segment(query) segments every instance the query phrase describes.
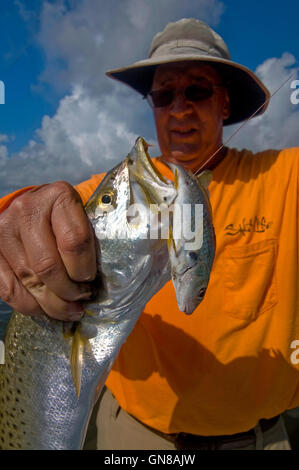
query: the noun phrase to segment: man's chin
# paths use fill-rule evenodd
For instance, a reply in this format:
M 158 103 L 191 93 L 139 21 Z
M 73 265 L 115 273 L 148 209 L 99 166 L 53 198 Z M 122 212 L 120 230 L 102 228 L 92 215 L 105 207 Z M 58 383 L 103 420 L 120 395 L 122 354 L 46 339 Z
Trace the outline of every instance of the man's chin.
M 198 152 L 188 152 L 185 150 L 181 149 L 177 149 L 172 151 L 168 158 L 164 158 L 167 160 L 171 161 L 172 163 L 179 164 L 188 169 L 193 170 L 197 169 L 204 161 L 201 154 L 199 156 Z

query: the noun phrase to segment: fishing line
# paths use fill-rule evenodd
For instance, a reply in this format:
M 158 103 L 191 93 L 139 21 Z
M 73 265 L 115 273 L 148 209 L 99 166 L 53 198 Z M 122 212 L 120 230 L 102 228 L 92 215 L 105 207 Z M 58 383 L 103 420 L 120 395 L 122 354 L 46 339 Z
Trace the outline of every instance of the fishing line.
M 207 163 L 211 161 L 218 152 L 241 130 L 242 126 L 243 127 L 258 113 L 260 109 L 264 107 L 266 103 L 270 101 L 270 100 L 287 82 L 297 73 L 299 69 L 296 69 L 295 72 L 290 75 L 279 87 L 279 88 L 274 91 L 272 95 L 267 99 L 265 101 L 262 105 L 258 107 L 256 111 L 246 119 L 238 129 L 234 131 L 232 135 L 213 153 L 211 157 L 210 157 L 198 168 L 194 174 L 196 175 L 200 172 L 203 167 L 207 165 Z

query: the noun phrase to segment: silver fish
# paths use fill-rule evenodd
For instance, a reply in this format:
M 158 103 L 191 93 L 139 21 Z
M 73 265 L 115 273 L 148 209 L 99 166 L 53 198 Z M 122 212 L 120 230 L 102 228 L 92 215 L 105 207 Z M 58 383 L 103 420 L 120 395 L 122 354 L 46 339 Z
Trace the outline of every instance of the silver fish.
M 212 211 L 208 194 L 208 186 L 212 178 L 212 173 L 206 170 L 196 177 L 191 173 L 187 173 L 181 167 L 171 164 L 176 176 L 176 187 L 179 188 L 178 195 L 175 201 L 175 207 L 179 213 L 173 226 L 174 230 L 169 248 L 172 280 L 175 288 L 176 296 L 179 309 L 190 315 L 203 299 L 207 288 L 214 259 L 215 253 L 216 241 L 214 229 L 212 222 Z
M 5 338 L 5 364 L 0 366 L 0 449 L 82 449 L 91 412 L 121 346 L 132 330 L 146 303 L 170 279 L 171 271 L 167 239 L 154 239 L 150 237 L 151 206 L 159 205 L 163 202 L 170 206 L 177 198 L 180 188 L 165 179 L 153 166 L 147 154 L 145 142 L 140 137 L 131 152 L 123 162 L 109 172 L 86 205 L 86 211 L 95 231 L 98 242 L 98 269 L 104 287 L 95 302 L 87 304 L 85 310 L 86 314 L 79 323 L 74 323 L 66 335 L 65 323 L 48 318 L 30 317 L 14 312 L 8 325 Z M 135 213 L 127 213 L 133 203 Z

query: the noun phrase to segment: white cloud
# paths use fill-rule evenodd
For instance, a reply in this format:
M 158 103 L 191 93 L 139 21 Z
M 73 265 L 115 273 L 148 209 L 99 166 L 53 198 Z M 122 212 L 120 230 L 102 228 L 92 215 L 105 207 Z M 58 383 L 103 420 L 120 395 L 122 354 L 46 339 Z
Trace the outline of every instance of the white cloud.
M 190 0 L 186 2 L 179 2 L 175 0 L 115 0 L 111 2 L 104 0 L 77 0 L 72 2 L 74 6 L 71 10 L 67 9 L 63 0 L 52 3 L 45 2 L 41 15 L 41 28 L 38 36 L 38 40 L 45 52 L 47 60 L 47 66 L 40 78 L 58 87 L 81 84 L 91 92 L 98 94 L 111 89 L 110 79 L 105 76 L 105 71 L 146 57 L 153 35 L 164 28 L 165 24 L 170 21 L 175 21 L 183 17 L 195 16 L 208 22 L 213 26 L 217 25 L 224 9 L 223 3 L 218 0 Z
M 6 162 L 6 160 L 8 156 L 8 151 L 6 146 L 4 145 L 0 145 L 0 164 L 1 166 L 5 164 Z
M 44 116 L 41 127 L 34 137 L 22 151 L 8 158 L 6 145 L 0 145 L 0 195 L 26 185 L 36 184 L 63 179 L 75 184 L 95 173 L 107 170 L 123 159 L 131 148 L 137 136 L 141 135 L 152 143 L 155 138 L 153 120 L 149 107 L 142 101 L 141 96 L 133 92 L 129 88 L 106 77 L 104 71 L 146 57 L 153 35 L 162 30 L 167 22 L 193 16 L 203 19 L 213 26 L 217 26 L 224 8 L 223 3 L 218 0 L 190 0 L 186 3 L 173 0 L 116 0 L 109 2 L 105 0 L 73 0 L 66 2 L 59 0 L 48 2 L 44 2 L 40 18 L 40 28 L 36 38 L 44 53 L 46 60 L 46 66 L 40 77 L 40 83 L 50 85 L 65 93 L 53 117 Z M 16 0 L 20 13 L 24 20 L 29 21 L 32 15 Z M 157 154 L 159 149 L 155 147 L 151 152 Z
M 0 168 L 0 177 L 2 194 L 24 185 L 39 184 L 60 179 L 64 179 L 74 184 L 90 177 L 91 174 L 107 170 L 123 159 L 131 148 L 137 136 L 128 127 L 124 118 L 117 120 L 113 117 L 115 105 L 115 96 L 111 95 L 103 96 L 96 100 L 88 95 L 85 90 L 77 86 L 71 95 L 67 95 L 61 101 L 54 117 L 44 116 L 41 127 L 36 133 L 36 139 L 31 141 L 22 151 L 8 159 L 5 145 L 0 145 L 0 162 L 4 163 Z M 129 97 L 122 102 L 130 109 L 135 106 L 134 99 L 132 104 Z
M 105 70 L 145 57 L 154 34 L 162 29 L 167 22 L 190 16 L 200 17 L 216 27 L 224 8 L 219 0 L 191 0 L 187 3 L 174 0 L 117 0 L 111 9 L 111 2 L 91 0 L 72 0 L 72 8 L 67 8 L 64 1 L 45 2 L 41 13 L 40 28 L 37 38 L 46 55 L 46 66 L 40 78 L 41 83 L 45 82 L 65 92 L 54 117 L 45 116 L 35 138 L 18 154 L 8 158 L 7 145 L 7 136 L 0 136 L 0 186 L 3 194 L 24 185 L 64 179 L 74 184 L 88 177 L 93 173 L 107 170 L 123 158 L 132 146 L 136 137 L 140 135 L 151 141 L 155 140 L 153 120 L 150 110 L 137 93 L 105 76 Z M 293 105 L 290 98 L 293 91 L 289 86 L 294 78 L 283 86 L 273 97 L 264 115 L 253 119 L 229 142 L 228 146 L 251 149 L 256 151 L 268 148 L 281 148 L 299 145 L 299 105 Z M 269 58 L 256 69 L 257 74 L 273 94 L 293 72 L 296 64 L 295 57 L 286 52 L 279 58 Z M 226 128 L 224 138 L 229 137 L 238 126 Z M 158 154 L 157 145 L 151 153 Z
M 8 151 L 6 145 L 4 145 L 4 144 L 9 142 L 9 138 L 8 136 L 4 134 L 0 134 L 0 167 L 5 165 L 8 155 Z
M 268 148 L 278 149 L 288 147 L 299 146 L 299 104 L 296 105 L 291 102 L 291 95 L 294 90 L 290 86 L 296 75 L 293 75 L 299 68 L 295 67 L 296 61 L 295 56 L 286 52 L 279 58 L 269 58 L 256 69 L 256 73 L 269 90 L 273 95 L 266 111 L 262 116 L 255 117 L 244 126 L 232 139 L 228 144 L 229 146 L 236 147 L 240 149 L 247 148 L 255 151 L 259 151 Z M 225 131 L 224 140 L 228 138 L 240 125 L 228 127 Z M 292 74 L 292 79 L 283 84 Z

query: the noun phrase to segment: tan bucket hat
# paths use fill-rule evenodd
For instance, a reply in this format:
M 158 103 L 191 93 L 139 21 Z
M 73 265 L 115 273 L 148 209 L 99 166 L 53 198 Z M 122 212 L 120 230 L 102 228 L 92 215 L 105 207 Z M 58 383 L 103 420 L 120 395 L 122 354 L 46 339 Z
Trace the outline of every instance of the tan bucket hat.
M 161 64 L 185 61 L 200 61 L 211 65 L 217 69 L 227 87 L 231 104 L 231 113 L 228 119 L 224 121 L 224 125 L 233 124 L 245 120 L 260 107 L 262 108 L 255 115 L 261 115 L 266 109 L 270 95 L 269 91 L 254 73 L 246 67 L 232 61 L 226 44 L 220 36 L 204 22 L 193 18 L 185 18 L 173 23 L 168 23 L 164 30 L 154 36 L 147 59 L 138 61 L 128 66 L 108 71 L 106 74 L 110 77 L 127 84 L 144 96 L 150 91 L 154 73 L 157 66 Z

